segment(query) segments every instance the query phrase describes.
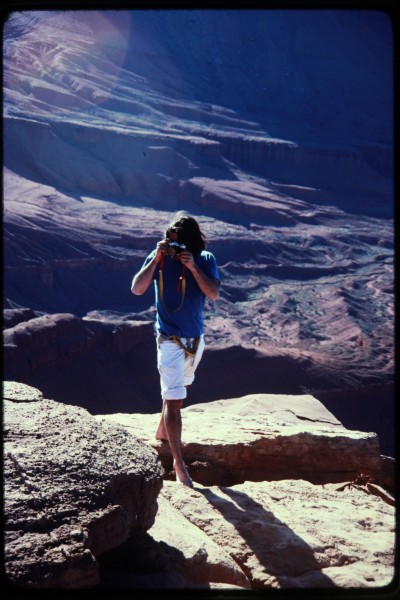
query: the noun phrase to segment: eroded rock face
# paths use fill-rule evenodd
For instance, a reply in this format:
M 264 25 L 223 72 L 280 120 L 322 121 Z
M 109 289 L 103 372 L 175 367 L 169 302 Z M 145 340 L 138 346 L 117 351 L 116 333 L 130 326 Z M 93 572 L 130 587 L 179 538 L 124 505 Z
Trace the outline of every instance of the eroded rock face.
M 85 409 L 65 405 L 43 398 L 41 392 L 22 384 L 5 381 L 4 388 L 5 567 L 8 580 L 16 587 L 51 588 L 78 588 L 96 585 L 99 579 L 96 556 L 122 543 L 130 536 L 141 535 L 153 525 L 157 509 L 157 497 L 162 486 L 162 470 L 155 451 L 136 439 L 123 428 L 110 424 L 97 422 Z
M 378 436 L 373 432 L 364 432 L 348 430 L 317 400 L 310 395 L 293 395 L 253 394 L 241 398 L 229 399 L 186 407 L 182 410 L 184 449 L 184 457 L 193 479 L 205 485 L 234 485 L 248 480 L 259 481 L 277 479 L 306 479 L 315 483 L 333 482 L 352 480 L 359 472 L 376 474 L 382 468 Z M 123 425 L 136 436 L 149 443 L 157 450 L 166 469 L 172 469 L 172 461 L 168 444 L 156 441 L 154 437 L 160 415 L 116 414 L 95 418 L 108 420 Z
M 155 370 L 155 345 L 152 321 L 114 321 L 89 315 L 83 319 L 68 313 L 37 316 L 6 328 L 3 334 L 4 378 L 8 380 L 19 381 L 42 390 L 45 396 L 63 403 L 80 406 L 94 413 L 117 412 L 133 406 L 140 412 L 149 404 L 149 398 L 154 397 L 153 403 L 158 403 L 158 381 L 154 385 L 154 376 L 146 377 L 145 372 L 149 370 L 133 358 L 138 355 L 146 356 Z M 138 386 L 137 381 L 140 372 L 143 385 Z M 16 317 L 15 311 L 9 311 L 10 317 Z M 156 393 L 151 393 L 155 386 Z
M 394 296 L 392 41 L 390 19 L 382 12 L 341 14 L 334 11 L 231 12 L 111 11 L 43 13 L 24 11 L 11 15 L 4 28 L 4 300 L 10 310 L 25 306 L 37 311 L 80 314 L 111 310 L 143 316 L 154 304 L 154 294 L 134 298 L 129 290 L 132 278 L 161 237 L 176 210 L 185 209 L 197 216 L 220 268 L 221 294 L 217 304 L 206 307 L 208 348 L 192 396 L 195 402 L 258 392 L 282 393 L 362 391 L 363 398 L 346 397 L 343 423 L 365 431 L 378 421 L 387 439 L 386 452 L 393 456 L 393 444 Z M 41 388 L 47 397 L 69 402 L 61 396 L 75 371 L 75 388 L 89 378 L 76 368 L 51 374 L 42 360 L 56 348 L 41 348 L 28 360 L 20 360 L 21 371 L 8 376 Z M 133 363 L 140 363 L 143 375 L 135 382 L 135 403 L 129 406 L 129 391 L 119 390 L 120 405 L 116 412 L 145 412 L 146 400 L 160 390 L 149 383 L 149 370 L 142 365 L 148 349 L 138 348 Z M 366 408 L 364 397 L 375 384 L 385 396 Z M 7 364 L 15 366 L 20 359 L 12 344 L 6 346 Z M 115 376 L 125 383 L 129 367 Z M 80 398 L 89 404 L 90 384 Z M 44 390 L 50 378 L 61 383 Z M 115 46 L 108 41 L 113 36 L 121 38 Z M 111 76 L 105 89 L 104 72 Z M 36 366 L 35 381 L 29 367 Z M 130 35 L 138 29 L 144 36 Z
M 27 319 L 5 329 L 3 337 L 3 345 L 6 361 L 6 375 L 14 374 L 20 377 L 27 376 L 42 366 L 54 363 L 60 363 L 75 356 L 88 354 L 95 346 L 108 345 L 118 355 L 122 355 L 147 338 L 149 333 L 152 329 L 152 324 L 147 322 L 115 322 L 91 318 L 81 319 L 72 314 L 64 313 L 49 314 Z

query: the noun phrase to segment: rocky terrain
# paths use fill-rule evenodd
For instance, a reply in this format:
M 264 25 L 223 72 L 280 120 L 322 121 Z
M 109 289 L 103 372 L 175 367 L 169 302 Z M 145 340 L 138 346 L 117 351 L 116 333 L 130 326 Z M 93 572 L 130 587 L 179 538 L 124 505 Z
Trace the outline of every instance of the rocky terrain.
M 155 413 L 161 410 L 160 387 L 156 364 L 156 352 L 153 329 L 153 320 L 138 320 L 139 314 L 117 318 L 95 312 L 81 318 L 69 313 L 38 315 L 30 309 L 5 309 L 4 314 L 3 351 L 4 363 L 3 374 L 5 379 L 20 381 L 41 389 L 45 395 L 62 402 L 86 408 L 91 414 L 138 413 Z M 239 345 L 239 338 L 236 343 L 209 345 L 185 405 L 193 405 L 251 393 L 302 394 L 311 390 L 350 429 L 373 430 L 379 434 L 383 454 L 395 456 L 395 444 L 392 397 L 394 387 L 390 383 L 390 374 L 365 372 L 365 387 L 359 390 L 355 373 L 349 373 L 344 361 L 332 360 L 314 353 L 279 347 L 255 347 L 244 341 Z
M 189 587 L 382 587 L 392 580 L 394 509 L 389 483 L 395 455 L 394 350 L 393 40 L 391 15 L 381 10 L 325 10 L 12 11 L 3 26 L 3 323 L 4 381 L 14 382 L 4 403 L 7 410 L 5 459 L 9 571 L 12 581 L 34 586 Z M 221 289 L 219 301 L 206 303 L 206 349 L 185 408 L 188 461 L 197 485 L 191 492 L 174 484 L 167 447 L 153 443 L 151 435 L 162 404 L 155 360 L 153 292 L 137 297 L 130 292 L 131 279 L 162 235 L 176 210 L 185 209 L 197 218 L 220 267 Z M 224 429 L 206 427 L 204 411 L 217 412 L 224 407 Z M 87 463 L 89 471 L 81 504 L 79 474 Z M 243 474 L 242 457 L 264 464 Z M 140 502 L 137 489 L 150 485 L 148 504 Z M 136 527 L 134 514 L 144 514 L 142 531 Z M 182 525 L 185 537 L 170 527 L 174 520 Z M 133 457 L 146 456 L 152 472 Z M 44 415 L 55 425 L 48 433 Z M 126 493 L 141 505 L 128 505 Z M 108 539 L 96 538 L 103 526 Z
M 381 456 L 378 438 L 374 432 L 349 431 L 312 396 L 256 395 L 213 402 L 206 408 L 194 405 L 183 410 L 186 441 L 185 458 L 195 484 L 192 490 L 173 481 L 166 444 L 154 440 L 154 426 L 159 415 L 128 415 L 92 416 L 84 409 L 45 398 L 40 390 L 12 381 L 4 383 L 5 569 L 8 583 L 15 589 L 79 589 L 115 590 L 184 589 L 257 590 L 284 589 L 381 591 L 395 587 L 395 530 L 394 461 Z
M 204 377 L 214 385 L 194 389 L 192 401 L 210 401 L 238 394 L 313 392 L 350 427 L 363 428 L 379 420 L 387 452 L 393 454 L 393 241 L 393 185 L 392 44 L 390 15 L 379 11 L 98 11 L 12 11 L 4 25 L 4 212 L 4 309 L 38 317 L 62 314 L 109 323 L 110 332 L 130 321 L 153 321 L 152 292 L 138 299 L 129 292 L 132 277 L 163 232 L 175 210 L 185 208 L 197 217 L 219 264 L 222 283 L 220 301 L 206 306 L 208 349 L 202 366 Z M 98 388 L 94 377 L 82 377 L 103 368 L 90 352 L 81 355 L 79 370 L 53 357 L 44 374 L 43 357 L 32 359 L 34 373 L 15 371 L 23 356 L 16 358 L 14 347 L 13 363 L 5 365 L 23 382 L 44 385 L 53 398 L 63 400 L 72 385 L 78 405 L 90 396 L 79 392 L 80 386 Z M 148 364 L 154 352 L 147 343 L 122 361 L 128 369 L 109 364 L 116 410 L 129 410 L 139 396 L 148 396 L 153 410 L 156 384 L 150 381 Z M 98 391 L 98 412 L 111 402 L 109 384 Z M 132 386 L 130 367 L 137 376 Z

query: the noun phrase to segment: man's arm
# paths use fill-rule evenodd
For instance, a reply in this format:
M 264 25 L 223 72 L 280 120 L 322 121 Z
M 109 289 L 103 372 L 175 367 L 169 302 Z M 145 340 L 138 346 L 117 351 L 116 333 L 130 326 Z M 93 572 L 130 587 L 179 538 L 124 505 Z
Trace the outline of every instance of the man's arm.
M 165 240 L 157 243 L 157 248 L 156 253 L 152 260 L 135 275 L 132 282 L 131 289 L 132 293 L 136 295 L 140 295 L 144 294 L 147 290 L 149 286 L 152 281 L 157 265 L 160 261 L 166 250 L 166 245 Z
M 208 277 L 196 264 L 194 261 L 193 255 L 189 252 L 182 252 L 181 256 L 181 261 L 191 272 L 194 278 L 199 286 L 201 290 L 207 297 L 213 301 L 217 300 L 219 296 L 219 281 L 216 279 Z
M 154 257 L 151 261 L 136 274 L 133 279 L 131 289 L 132 293 L 136 295 L 140 295 L 144 294 L 147 290 L 149 286 L 152 281 L 155 270 L 158 263 Z

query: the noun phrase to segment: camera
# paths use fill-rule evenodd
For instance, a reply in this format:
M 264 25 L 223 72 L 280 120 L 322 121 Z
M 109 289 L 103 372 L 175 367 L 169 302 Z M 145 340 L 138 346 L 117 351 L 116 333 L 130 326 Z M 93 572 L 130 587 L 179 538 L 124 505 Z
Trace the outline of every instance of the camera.
M 186 245 L 177 243 L 178 242 L 168 242 L 168 247 L 167 252 L 169 256 L 175 257 L 179 255 L 182 251 L 186 250 Z

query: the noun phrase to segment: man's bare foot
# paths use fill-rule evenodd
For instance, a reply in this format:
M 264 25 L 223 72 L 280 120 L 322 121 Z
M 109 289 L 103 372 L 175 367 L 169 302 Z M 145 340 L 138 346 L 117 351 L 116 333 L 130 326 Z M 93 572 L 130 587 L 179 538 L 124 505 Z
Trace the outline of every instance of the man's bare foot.
M 193 483 L 190 477 L 185 465 L 183 464 L 179 466 L 175 463 L 174 462 L 174 467 L 176 475 L 176 481 L 181 484 L 191 488 L 193 488 Z
M 167 433 L 163 420 L 161 420 L 156 432 L 155 438 L 160 441 L 164 441 L 166 442 L 168 441 L 168 437 Z

